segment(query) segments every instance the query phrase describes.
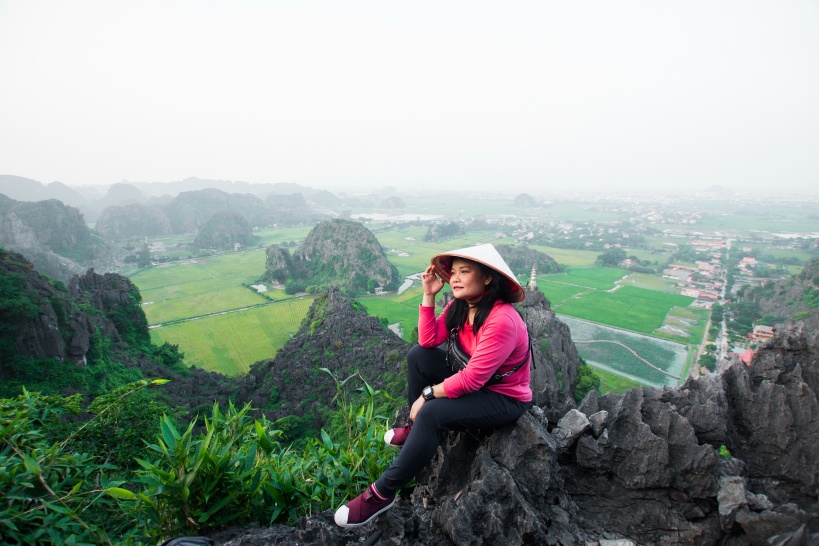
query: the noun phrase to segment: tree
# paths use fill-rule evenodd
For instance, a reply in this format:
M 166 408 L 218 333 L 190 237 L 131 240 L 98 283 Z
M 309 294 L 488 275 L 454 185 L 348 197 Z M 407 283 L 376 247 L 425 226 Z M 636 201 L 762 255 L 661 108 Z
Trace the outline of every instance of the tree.
M 137 265 L 140 267 L 146 267 L 150 265 L 151 261 L 150 252 L 147 243 L 145 243 L 142 248 L 139 252 L 137 256 Z
M 582 364 L 578 369 L 575 386 L 574 398 L 579 404 L 587 394 L 593 390 L 599 390 L 601 383 L 601 379 L 588 364 Z
M 598 256 L 597 261 L 604 266 L 616 267 L 621 262 L 627 258 L 627 254 L 626 251 L 619 247 L 611 247 L 602 254 Z
M 701 356 L 699 362 L 701 366 L 706 368 L 710 371 L 715 371 L 717 358 L 715 356 L 710 354 L 706 354 Z

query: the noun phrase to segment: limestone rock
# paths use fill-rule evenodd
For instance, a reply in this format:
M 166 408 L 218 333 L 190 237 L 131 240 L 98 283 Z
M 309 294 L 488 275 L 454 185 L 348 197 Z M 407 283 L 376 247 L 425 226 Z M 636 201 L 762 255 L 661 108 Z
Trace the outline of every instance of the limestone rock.
M 579 436 L 591 428 L 591 424 L 588 418 L 582 413 L 576 409 L 572 409 L 559 421 L 557 426 L 552 433 L 560 448 L 564 448 L 573 444 Z
M 608 412 L 604 410 L 596 412 L 588 417 L 589 422 L 592 428 L 592 432 L 595 438 L 597 438 L 601 435 L 607 424 Z

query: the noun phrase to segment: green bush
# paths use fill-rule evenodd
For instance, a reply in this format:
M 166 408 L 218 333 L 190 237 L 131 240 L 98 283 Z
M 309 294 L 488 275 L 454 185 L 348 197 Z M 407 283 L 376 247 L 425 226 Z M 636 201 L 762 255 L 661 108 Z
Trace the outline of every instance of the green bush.
M 119 488 L 108 492 L 120 500 L 124 509 L 136 522 L 141 539 L 155 541 L 175 535 L 200 533 L 232 525 L 294 523 L 299 517 L 337 507 L 342 502 L 357 495 L 383 471 L 392 455 L 382 440 L 386 420 L 374 413 L 375 402 L 381 394 L 365 383 L 360 390 L 366 398 L 366 405 L 357 409 L 347 403 L 344 387 L 350 378 L 340 382 L 334 377 L 337 389 L 336 401 L 344 424 L 343 437 L 337 444 L 324 429 L 299 452 L 280 443 L 282 434 L 265 419 L 255 420 L 249 416 L 250 406 L 237 410 L 232 404 L 223 415 L 217 404 L 213 406 L 210 418 L 205 419 L 205 430 L 197 435 L 193 422 L 181 434 L 168 418 L 164 417 L 160 424 L 161 433 L 154 444 L 148 446 L 155 458 L 137 460 L 141 467 L 130 490 Z
M 115 469 L 112 465 L 99 462 L 87 454 L 72 452 L 66 449 L 64 443 L 51 442 L 46 433 L 58 425 L 60 415 L 67 411 L 76 412 L 78 407 L 71 408 L 72 399 L 57 400 L 24 391 L 23 395 L 13 399 L 0 399 L 0 514 L 0 534 L 6 543 L 43 544 L 110 544 L 113 537 L 123 537 L 131 523 L 124 519 L 115 502 L 103 494 L 106 488 L 119 486 L 119 482 L 110 481 L 108 475 Z
M 593 390 L 599 390 L 601 382 L 600 378 L 594 371 L 590 365 L 582 364 L 578 369 L 576 379 L 574 397 L 577 403 L 580 403 L 587 394 Z

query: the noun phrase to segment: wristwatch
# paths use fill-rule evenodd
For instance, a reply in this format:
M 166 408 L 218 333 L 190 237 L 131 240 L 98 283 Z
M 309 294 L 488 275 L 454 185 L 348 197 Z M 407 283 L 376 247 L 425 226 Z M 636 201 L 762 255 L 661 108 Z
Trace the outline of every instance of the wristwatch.
M 435 398 L 435 395 L 432 386 L 426 386 L 422 391 L 422 395 L 425 400 L 431 400 Z

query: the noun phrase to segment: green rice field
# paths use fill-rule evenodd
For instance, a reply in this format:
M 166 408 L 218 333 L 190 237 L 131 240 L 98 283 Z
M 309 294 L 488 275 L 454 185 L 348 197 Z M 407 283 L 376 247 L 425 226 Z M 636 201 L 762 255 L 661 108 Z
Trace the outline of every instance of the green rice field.
M 177 345 L 184 354 L 187 365 L 232 376 L 240 376 L 247 373 L 251 364 L 264 359 L 273 358 L 281 347 L 296 333 L 312 302 L 313 298 L 303 297 L 268 304 L 262 307 L 217 315 L 151 329 L 152 342 L 159 344 L 166 342 Z
M 552 282 L 579 286 L 601 290 L 609 290 L 615 288 L 615 283 L 628 275 L 628 271 L 622 269 L 612 268 L 568 268 L 566 272 L 561 274 L 539 275 L 539 279 L 543 279 Z
M 570 327 L 572 338 L 576 345 L 580 355 L 588 364 L 633 381 L 652 386 L 678 386 L 688 358 L 688 346 L 683 344 L 593 323 L 560 315 L 560 319 Z M 651 364 L 644 362 L 631 353 L 629 348 Z
M 264 303 L 267 299 L 255 291 L 242 286 L 254 282 L 265 273 L 265 252 L 257 250 L 168 263 L 142 270 L 131 277 L 131 281 L 139 288 L 142 295 L 143 305 L 149 324 L 154 324 Z M 266 294 L 273 299 L 283 296 L 283 291 L 272 291 Z
M 625 286 L 615 291 L 595 291 L 585 294 L 580 298 L 572 298 L 552 307 L 556 313 L 581 319 L 600 323 L 646 334 L 651 334 L 662 327 L 669 310 L 676 306 L 687 307 L 694 298 Z
M 710 315 L 710 311 L 701 308 L 681 307 L 676 306 L 671 308 L 665 318 L 662 326 L 653 332 L 653 335 L 684 343 L 695 344 L 699 344 L 704 337 Z

